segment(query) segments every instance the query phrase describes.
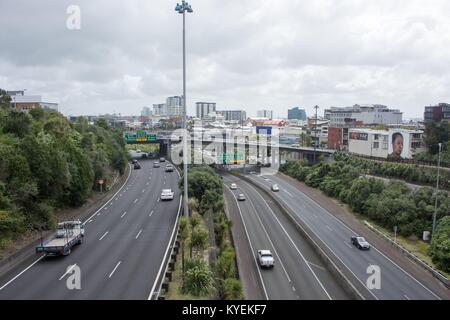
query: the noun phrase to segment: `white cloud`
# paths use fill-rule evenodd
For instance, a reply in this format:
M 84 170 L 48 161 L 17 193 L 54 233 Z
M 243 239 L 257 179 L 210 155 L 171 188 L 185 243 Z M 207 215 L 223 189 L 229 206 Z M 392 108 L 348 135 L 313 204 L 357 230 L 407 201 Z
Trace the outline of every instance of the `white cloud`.
M 279 116 L 286 115 L 288 106 L 304 106 L 310 113 L 316 103 L 322 107 L 351 105 L 355 103 L 383 103 L 403 110 L 407 116 L 421 116 L 425 105 L 450 100 L 450 22 L 447 17 L 450 7 L 448 0 L 313 0 L 241 1 L 191 0 L 195 12 L 187 16 L 188 64 L 188 100 L 191 113 L 195 100 L 214 100 L 221 108 L 246 107 L 248 114 L 256 114 L 256 109 L 272 107 Z M 79 0 L 82 22 L 80 31 L 66 30 L 66 8 L 74 2 L 67 0 L 2 0 L 0 4 L 0 38 L 7 44 L 0 52 L 0 87 L 10 89 L 26 88 L 31 92 L 60 98 L 64 112 L 77 114 L 115 112 L 138 114 L 142 106 L 164 101 L 165 96 L 181 94 L 181 18 L 174 10 L 175 3 L 164 0 L 141 1 Z

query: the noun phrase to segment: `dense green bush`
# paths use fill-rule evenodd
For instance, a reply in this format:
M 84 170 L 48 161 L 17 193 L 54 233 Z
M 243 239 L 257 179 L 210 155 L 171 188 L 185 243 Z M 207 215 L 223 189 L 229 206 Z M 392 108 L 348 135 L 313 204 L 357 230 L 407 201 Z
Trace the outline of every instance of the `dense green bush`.
M 353 211 L 367 216 L 381 225 L 391 230 L 396 226 L 400 235 L 422 237 L 423 231 L 432 230 L 432 220 L 436 195 L 433 189 L 425 187 L 412 191 L 404 182 L 394 181 L 386 184 L 379 179 L 365 177 L 360 175 L 367 173 L 367 168 L 383 168 L 383 172 L 392 175 L 412 175 L 411 167 L 400 164 L 367 163 L 366 160 L 354 159 L 345 155 L 338 154 L 332 164 L 321 163 L 311 167 L 301 161 L 289 161 L 280 168 L 282 172 L 300 180 L 312 187 L 320 188 L 326 194 L 337 198 L 350 206 Z M 447 192 L 439 192 L 438 197 L 438 204 L 437 217 L 438 221 L 450 215 L 450 198 Z
M 127 154 L 121 133 L 103 125 L 89 125 L 85 118 L 79 118 L 75 124 L 71 124 L 64 116 L 55 111 L 45 111 L 38 108 L 27 113 L 8 108 L 5 103 L 0 109 L 0 242 L 4 244 L 20 232 L 30 229 L 45 229 L 54 226 L 55 220 L 53 213 L 54 208 L 82 205 L 88 198 L 97 179 L 101 178 L 107 181 L 114 170 L 124 172 L 127 161 Z
M 440 268 L 446 272 L 450 272 L 450 217 L 449 216 L 442 218 L 436 228 L 436 231 L 432 239 L 431 245 L 429 251 L 434 263 Z

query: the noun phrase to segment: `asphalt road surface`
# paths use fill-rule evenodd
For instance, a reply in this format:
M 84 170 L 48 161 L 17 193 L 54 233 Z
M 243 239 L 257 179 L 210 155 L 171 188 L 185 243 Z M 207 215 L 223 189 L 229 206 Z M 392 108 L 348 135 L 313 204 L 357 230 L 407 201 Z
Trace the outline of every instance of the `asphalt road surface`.
M 153 160 L 140 160 L 142 169 L 132 171 L 125 185 L 110 202 L 85 222 L 85 234 L 84 243 L 74 247 L 71 254 L 65 257 L 48 257 L 40 258 L 34 256 L 7 273 L 0 277 L 0 299 L 148 299 L 151 291 L 155 289 L 154 285 L 176 222 L 176 218 L 180 207 L 180 196 L 177 185 L 178 172 L 166 173 L 162 163 L 160 168 L 153 168 Z M 81 290 L 69 290 L 65 283 L 74 270 L 74 264 L 81 269 Z M 174 201 L 161 202 L 159 198 L 162 188 L 171 188 L 175 193 Z
M 270 190 L 272 184 L 278 184 L 281 192 L 275 193 L 276 198 L 285 206 L 295 213 L 295 218 L 305 223 L 320 239 L 323 245 L 328 247 L 355 276 L 374 299 L 393 300 L 429 300 L 440 299 L 435 293 L 392 261 L 374 246 L 368 251 L 360 251 L 350 243 L 351 236 L 356 235 L 352 230 L 313 200 L 307 196 L 289 182 L 277 175 L 263 176 L 250 173 L 249 178 Z M 370 275 L 367 269 L 371 266 L 378 266 L 380 271 L 380 288 L 369 288 L 366 283 Z
M 250 184 L 234 176 L 224 175 L 224 181 L 227 194 L 232 193 L 232 197 L 226 196 L 232 203 L 228 204 L 229 210 L 238 210 L 244 225 L 255 259 L 249 260 L 247 268 L 254 268 L 258 270 L 265 297 L 271 300 L 317 300 L 350 299 L 325 267 L 322 262 L 305 240 L 279 210 L 277 206 L 272 203 L 258 190 Z M 256 262 L 256 251 L 270 249 L 275 258 L 275 268 L 267 270 L 260 268 Z M 237 201 L 238 194 L 245 194 L 246 201 Z M 229 186 L 234 182 L 238 185 L 238 190 L 230 190 Z

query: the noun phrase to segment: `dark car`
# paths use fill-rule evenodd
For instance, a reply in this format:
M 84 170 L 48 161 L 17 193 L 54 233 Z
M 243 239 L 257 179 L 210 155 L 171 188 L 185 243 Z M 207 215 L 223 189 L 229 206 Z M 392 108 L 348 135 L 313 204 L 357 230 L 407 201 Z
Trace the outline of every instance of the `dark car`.
M 161 162 L 165 162 L 166 161 L 164 157 L 161 157 L 159 161 Z
M 352 244 L 358 248 L 358 249 L 363 250 L 368 250 L 370 249 L 370 245 L 365 239 L 365 238 L 358 236 L 352 236 L 351 239 Z
M 134 164 L 138 162 L 136 159 L 132 159 L 132 164 Z
M 134 169 L 141 169 L 141 165 L 137 162 L 134 164 Z

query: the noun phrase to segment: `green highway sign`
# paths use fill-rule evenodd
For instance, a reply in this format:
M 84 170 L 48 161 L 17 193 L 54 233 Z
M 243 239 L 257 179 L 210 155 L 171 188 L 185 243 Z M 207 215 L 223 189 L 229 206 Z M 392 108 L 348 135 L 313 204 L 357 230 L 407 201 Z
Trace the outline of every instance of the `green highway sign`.
M 145 131 L 141 130 L 137 130 L 136 132 L 126 132 L 124 133 L 124 137 L 127 143 L 147 142 L 156 142 L 157 139 L 156 134 L 151 134 Z

